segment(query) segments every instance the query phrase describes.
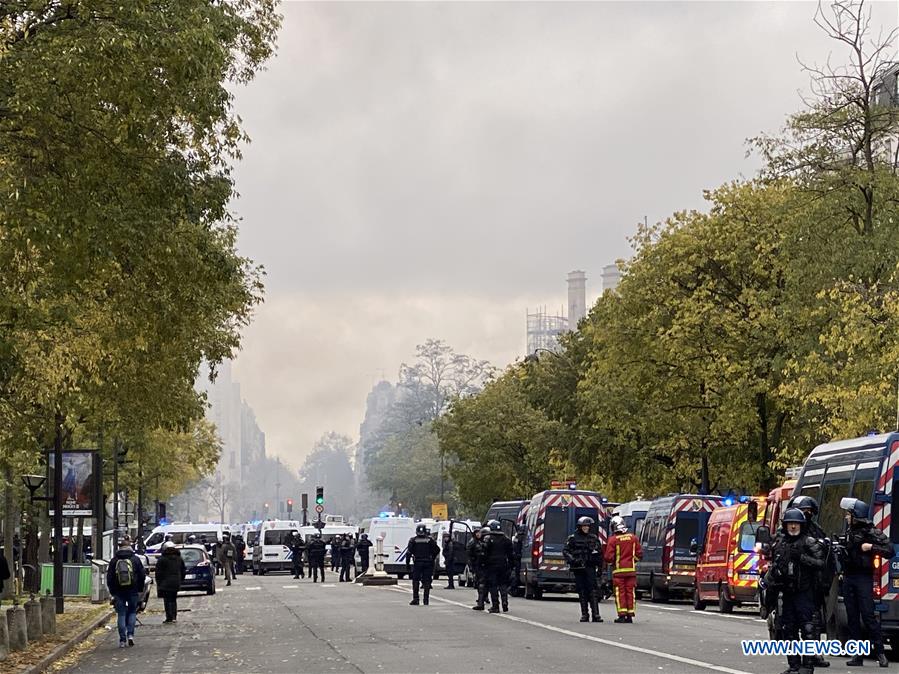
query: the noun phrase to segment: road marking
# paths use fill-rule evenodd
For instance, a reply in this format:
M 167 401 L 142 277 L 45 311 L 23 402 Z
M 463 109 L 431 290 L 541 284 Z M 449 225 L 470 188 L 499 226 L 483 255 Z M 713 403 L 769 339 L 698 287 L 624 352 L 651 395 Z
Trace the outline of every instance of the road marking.
M 263 588 L 256 586 L 258 587 L 246 587 L 245 590 L 249 591 L 260 590 Z
M 744 671 L 717 665 L 676 655 L 601 638 L 507 614 L 493 614 L 497 617 L 544 629 L 564 635 L 630 651 L 644 654 L 713 671 L 723 672 L 727 674 L 751 674 Z M 470 605 L 432 595 L 430 599 L 465 608 L 470 608 Z M 387 587 L 388 590 L 409 594 L 406 589 L 395 587 Z
M 331 588 L 336 587 L 336 584 L 324 584 L 324 583 L 320 586 Z
M 284 589 L 297 589 L 301 586 L 297 585 L 286 585 L 281 587 Z
M 715 617 L 742 620 L 747 620 L 757 622 L 762 622 L 761 619 L 755 616 L 728 614 L 723 614 L 719 612 L 714 612 L 696 611 L 691 608 L 683 607 L 659 606 L 661 605 L 640 603 L 639 606 L 641 609 L 654 610 L 660 610 L 682 612 L 689 613 L 698 617 Z
M 655 605 L 651 607 L 651 608 L 659 610 L 664 610 L 680 612 L 684 610 L 679 608 L 673 607 L 659 606 Z M 641 607 L 645 606 L 644 604 L 640 604 Z

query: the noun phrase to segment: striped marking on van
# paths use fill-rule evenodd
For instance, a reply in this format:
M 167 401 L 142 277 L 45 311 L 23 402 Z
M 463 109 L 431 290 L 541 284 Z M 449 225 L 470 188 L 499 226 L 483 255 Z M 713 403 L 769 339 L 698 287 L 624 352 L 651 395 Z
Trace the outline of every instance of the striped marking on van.
M 878 484 L 878 490 L 891 497 L 896 465 L 899 460 L 899 441 L 895 441 L 890 447 L 888 456 L 886 460 L 886 469 L 882 471 Z M 891 521 L 891 503 L 875 504 L 874 525 L 889 536 Z M 886 563 L 881 564 L 881 576 L 880 580 L 882 600 L 889 601 L 899 598 L 899 593 L 891 592 L 889 575 L 890 565 L 886 559 Z
M 686 497 L 676 501 L 669 516 L 665 543 L 666 549 L 673 550 L 674 545 L 675 531 L 674 527 L 677 515 L 681 512 L 696 512 L 703 511 L 710 512 L 723 505 L 723 498 L 711 497 Z

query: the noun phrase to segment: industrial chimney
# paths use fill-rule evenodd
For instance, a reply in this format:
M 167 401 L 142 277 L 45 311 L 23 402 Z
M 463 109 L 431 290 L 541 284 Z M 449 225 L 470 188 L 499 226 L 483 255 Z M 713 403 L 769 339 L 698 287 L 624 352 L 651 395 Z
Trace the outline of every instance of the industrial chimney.
M 586 276 L 584 271 L 570 271 L 567 276 L 568 288 L 568 325 L 570 330 L 576 330 L 579 322 L 586 316 Z

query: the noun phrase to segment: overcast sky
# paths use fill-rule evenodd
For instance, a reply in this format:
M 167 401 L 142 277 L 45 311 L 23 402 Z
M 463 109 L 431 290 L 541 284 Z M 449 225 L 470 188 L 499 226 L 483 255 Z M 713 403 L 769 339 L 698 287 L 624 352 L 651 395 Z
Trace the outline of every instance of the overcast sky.
M 242 252 L 267 267 L 267 293 L 235 366 L 235 374 L 267 437 L 268 452 L 298 467 L 316 438 L 330 429 L 357 437 L 368 390 L 382 376 L 394 381 L 400 364 L 413 358 L 415 345 L 430 337 L 442 338 L 460 351 L 504 366 L 525 352 L 525 310 L 543 304 L 553 310 L 566 304 L 566 272 L 577 268 L 588 272 L 588 306 L 599 293 L 601 267 L 629 254 L 628 237 L 644 215 L 654 222 L 679 209 L 703 207 L 702 191 L 756 170 L 756 161 L 746 158 L 745 137 L 780 128 L 809 82 L 796 59 L 822 62 L 833 49 L 835 63 L 846 56 L 812 24 L 815 3 L 312 3 L 286 2 L 278 54 L 251 85 L 238 91 L 236 105 L 252 141 L 236 171 Z M 874 6 L 876 24 L 895 27 L 896 2 Z

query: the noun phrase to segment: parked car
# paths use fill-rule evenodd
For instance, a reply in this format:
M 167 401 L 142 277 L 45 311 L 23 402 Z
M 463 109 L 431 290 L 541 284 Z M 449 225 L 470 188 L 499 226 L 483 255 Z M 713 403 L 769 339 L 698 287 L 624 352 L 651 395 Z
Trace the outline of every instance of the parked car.
M 637 563 L 637 597 L 641 597 L 643 592 L 648 592 L 654 602 L 666 602 L 672 593 L 692 598 L 695 584 L 695 572 L 698 547 L 703 544 L 709 519 L 713 511 L 724 504 L 724 497 L 690 494 L 674 494 L 655 499 L 647 511 L 640 539 L 644 557 Z
M 717 603 L 721 613 L 730 613 L 734 606 L 758 603 L 759 555 L 755 549 L 756 532 L 761 523 L 757 517 L 764 508 L 764 497 L 715 509 L 709 519 L 704 544 L 695 544 L 698 555 L 695 572 L 694 609 L 702 610 L 710 603 Z
M 178 546 L 186 568 L 186 574 L 182 582 L 180 591 L 205 591 L 208 596 L 216 593 L 214 568 L 209 554 L 204 546 L 196 544 Z
M 147 572 L 145 575 L 145 580 L 144 589 L 139 598 L 138 612 L 145 611 L 148 603 L 152 587 L 154 580 L 152 576 L 149 572 L 149 561 L 147 555 L 139 553 L 135 553 Z

